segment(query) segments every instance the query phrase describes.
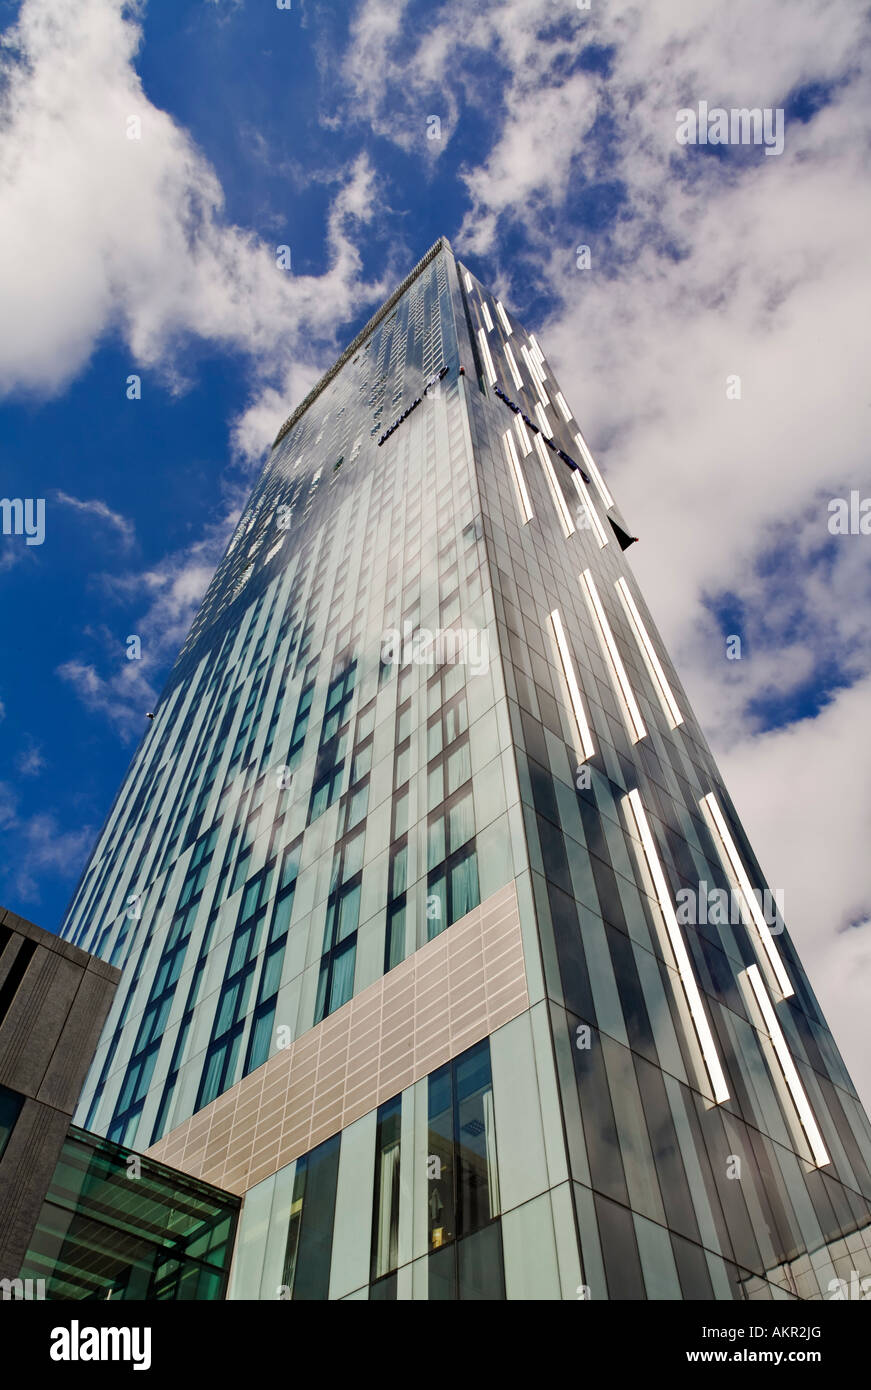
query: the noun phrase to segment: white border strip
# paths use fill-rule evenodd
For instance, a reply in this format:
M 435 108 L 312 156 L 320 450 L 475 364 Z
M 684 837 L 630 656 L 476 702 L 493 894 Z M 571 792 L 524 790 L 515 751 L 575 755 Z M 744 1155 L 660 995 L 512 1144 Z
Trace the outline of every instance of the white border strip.
M 660 696 L 661 702 L 672 728 L 676 728 L 684 721 L 662 666 L 625 579 L 622 575 L 616 582 L 615 586 L 620 596 L 636 638 L 649 669 L 651 676 Z
M 521 447 L 525 457 L 532 453 L 532 443 L 524 422 L 519 414 L 514 416 L 514 421 L 515 427 Z
M 644 808 L 638 790 L 634 789 L 624 798 L 629 804 L 663 917 L 712 1088 L 715 1103 L 720 1104 L 729 1099 L 729 1091 L 714 1039 L 674 908 Z
M 575 442 L 598 489 L 607 510 L 611 509 L 615 503 L 582 435 L 578 432 L 574 435 Z
M 479 328 L 477 332 L 478 341 L 485 369 L 485 373 L 490 385 L 495 385 L 497 380 L 495 370 L 487 341 L 485 332 L 483 328 Z
M 564 677 L 568 688 L 570 700 L 580 742 L 582 762 L 593 756 L 595 749 L 570 651 L 559 611 L 555 609 L 549 615 L 551 627 Z
M 547 439 L 553 438 L 553 432 L 543 406 L 537 402 L 534 408 L 534 412 L 541 431 Z
M 576 529 L 562 490 L 559 485 L 552 463 L 540 435 L 536 434 L 534 438 L 534 445 L 542 465 L 556 509 L 560 517 L 565 537 L 574 534 Z
M 599 629 L 599 634 L 609 658 L 619 693 L 622 697 L 634 743 L 646 736 L 647 731 L 639 707 L 617 647 L 616 642 L 598 593 L 591 571 L 587 569 L 582 572 L 580 577 L 583 583 Z
M 754 994 L 764 1021 L 765 1028 L 773 1045 L 785 1082 L 788 1088 L 810 1147 L 815 1166 L 819 1168 L 830 1163 L 830 1158 L 793 1059 L 787 1045 L 773 1006 L 764 985 L 758 966 L 750 965 L 745 972 Z
M 524 525 L 534 516 L 528 492 L 512 434 L 509 429 L 503 436 L 503 444 L 513 475 Z
M 550 404 L 543 383 L 543 379 L 540 375 L 536 364 L 528 348 L 524 344 L 521 349 L 521 355 L 526 365 L 534 388 L 540 399 L 544 405 Z
M 534 334 L 530 334 L 529 339 L 537 370 L 543 382 L 547 379 L 547 375 L 544 369 L 545 358 Z
M 713 792 L 709 792 L 699 803 L 710 828 L 714 831 L 714 838 L 726 866 L 730 867 L 746 905 L 746 910 L 753 922 L 778 985 L 784 998 L 792 996 L 795 992 L 756 895 L 753 890 L 748 876 L 719 804 Z
M 509 343 L 504 343 L 504 350 L 515 385 L 519 389 L 523 389 L 523 379 Z
M 572 476 L 574 484 L 601 549 L 608 543 L 608 537 L 597 515 L 592 499 L 579 471 L 573 469 Z

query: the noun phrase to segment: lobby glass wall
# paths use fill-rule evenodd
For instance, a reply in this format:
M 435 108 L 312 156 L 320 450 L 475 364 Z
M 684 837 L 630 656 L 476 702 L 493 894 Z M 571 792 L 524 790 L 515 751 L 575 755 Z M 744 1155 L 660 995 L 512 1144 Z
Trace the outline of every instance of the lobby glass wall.
M 215 1300 L 225 1298 L 240 1203 L 236 1197 L 199 1182 L 72 1126 L 44 1201 L 20 1277 L 46 1280 L 46 1297 L 51 1300 Z

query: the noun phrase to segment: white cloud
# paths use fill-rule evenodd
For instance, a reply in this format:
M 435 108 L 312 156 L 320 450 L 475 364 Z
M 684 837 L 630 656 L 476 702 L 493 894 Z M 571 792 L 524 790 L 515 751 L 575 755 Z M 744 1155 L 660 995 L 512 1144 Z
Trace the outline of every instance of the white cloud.
M 38 746 L 33 743 L 29 743 L 18 755 L 15 761 L 16 768 L 23 777 L 38 777 L 47 765 L 46 760 Z
M 73 831 L 62 831 L 53 812 L 45 812 L 27 816 L 20 815 L 18 794 L 8 783 L 0 782 L 0 824 L 8 845 L 16 845 L 14 854 L 7 854 L 0 873 L 3 897 L 8 903 L 10 894 L 33 904 L 40 902 L 40 888 L 45 875 L 55 873 L 67 876 L 79 868 L 92 844 L 95 830 L 92 826 L 82 826 Z
M 0 113 L 0 285 L 5 329 L 0 347 L 0 390 L 58 391 L 80 371 L 105 333 L 121 333 L 136 363 L 174 381 L 173 350 L 189 334 L 250 354 L 259 376 L 282 382 L 294 362 L 312 362 L 318 349 L 309 344 L 327 339 L 381 289 L 363 284 L 354 226 L 372 216 L 371 170 L 363 156 L 354 162 L 332 205 L 324 242 L 330 268 L 322 275 L 287 274 L 276 267 L 276 248 L 255 233 L 226 222 L 221 186 L 214 171 L 183 129 L 149 101 L 133 65 L 142 33 L 130 15 L 139 9 L 116 0 L 83 0 L 59 7 L 53 0 L 24 0 L 16 26 L 6 35 Z M 141 138 L 130 140 L 131 121 L 139 121 Z
M 83 514 L 94 516 L 108 523 L 116 529 L 125 545 L 131 545 L 135 537 L 135 531 L 132 523 L 120 514 L 110 509 L 107 503 L 97 499 L 86 501 L 78 499 L 59 490 L 55 495 L 57 501 Z
M 150 679 L 153 672 L 162 673 L 182 646 L 216 566 L 226 548 L 240 511 L 240 505 L 230 505 L 221 520 L 206 529 L 204 537 L 179 551 L 170 554 L 148 570 L 104 577 L 107 591 L 120 601 L 141 602 L 145 594 L 145 605 L 137 618 L 129 619 L 123 642 L 113 633 L 89 634 L 104 637 L 98 656 L 88 659 L 78 655 L 62 662 L 56 671 L 91 712 L 106 717 L 126 741 L 142 734 L 147 712 L 154 708 L 159 692 Z M 142 649 L 139 659 L 128 659 L 126 638 L 138 635 Z

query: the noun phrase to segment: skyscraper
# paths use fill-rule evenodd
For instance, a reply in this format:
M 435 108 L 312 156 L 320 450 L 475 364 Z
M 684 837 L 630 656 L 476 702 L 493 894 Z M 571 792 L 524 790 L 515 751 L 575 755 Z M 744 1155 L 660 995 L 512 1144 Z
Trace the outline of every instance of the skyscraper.
M 76 1117 L 89 1128 L 244 1197 L 230 1296 L 307 1299 L 749 1299 L 829 1297 L 871 1271 L 871 1129 L 699 727 L 625 559 L 633 539 L 538 343 L 439 240 L 283 426 L 186 641 L 74 897 L 63 934 L 124 972 Z

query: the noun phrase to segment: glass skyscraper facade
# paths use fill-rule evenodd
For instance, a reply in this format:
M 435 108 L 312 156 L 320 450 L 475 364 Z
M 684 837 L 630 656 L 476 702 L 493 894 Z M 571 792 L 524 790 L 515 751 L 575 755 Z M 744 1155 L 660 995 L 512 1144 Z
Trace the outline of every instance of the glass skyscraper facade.
M 625 559 L 632 537 L 538 343 L 439 240 L 281 429 L 110 813 L 68 912 L 63 935 L 121 968 L 121 981 L 79 1107 L 80 1124 L 244 1198 L 229 1297 L 275 1299 L 819 1299 L 871 1272 L 871 1129 L 707 745 Z

